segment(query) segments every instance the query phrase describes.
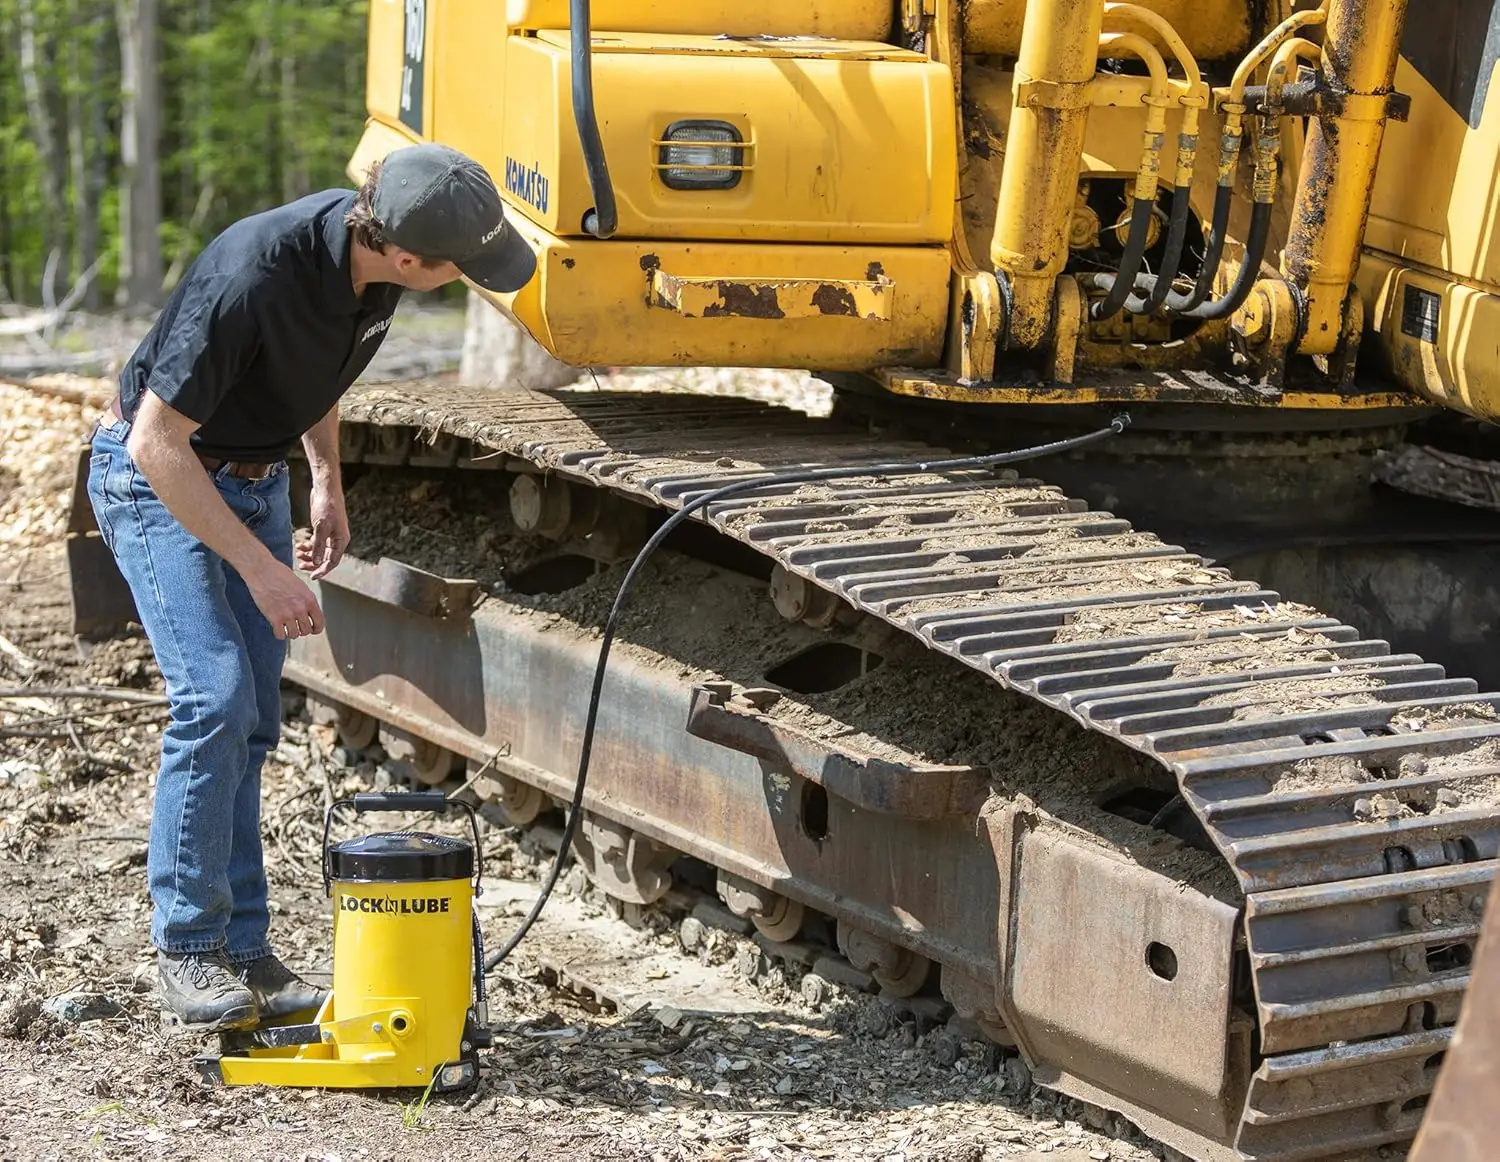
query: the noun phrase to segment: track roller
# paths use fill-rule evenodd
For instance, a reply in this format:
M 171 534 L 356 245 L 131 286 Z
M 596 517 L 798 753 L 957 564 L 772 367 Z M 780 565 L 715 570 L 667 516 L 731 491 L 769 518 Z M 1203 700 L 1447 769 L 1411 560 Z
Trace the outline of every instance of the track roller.
M 770 595 L 778 612 L 788 621 L 804 623 L 814 628 L 825 629 L 852 623 L 859 614 L 835 594 L 777 564 L 773 569 L 769 587 Z
M 668 869 L 678 854 L 646 836 L 586 811 L 574 838 L 574 850 L 581 866 L 592 882 L 609 897 L 624 904 L 649 905 L 661 899 L 672 886 L 672 877 Z
M 509 826 L 521 828 L 531 825 L 550 805 L 549 798 L 539 789 L 513 776 L 496 771 L 489 771 L 481 779 L 481 793 L 492 800 Z M 469 768 L 471 776 L 479 764 L 471 761 Z
M 779 943 L 787 942 L 796 938 L 800 932 L 805 913 L 804 906 L 800 903 L 729 873 L 720 872 L 718 876 L 718 894 L 728 908 L 737 916 L 749 918 L 758 932 L 768 940 Z
M 415 782 L 436 787 L 450 778 L 461 761 L 459 756 L 427 740 L 392 727 L 380 725 L 380 738 L 388 757 L 400 766 Z
M 350 750 L 361 750 L 375 743 L 380 724 L 376 718 L 346 705 L 309 696 L 307 701 L 308 711 L 315 723 L 334 725 L 339 744 Z
M 881 937 L 840 922 L 838 926 L 838 945 L 841 952 L 856 969 L 870 973 L 886 995 L 897 997 L 909 997 L 918 993 L 926 983 L 932 967 L 929 959 Z
M 940 977 L 940 990 L 959 1016 L 973 1021 L 988 1039 L 1003 1047 L 1015 1048 L 1015 1039 L 1005 1024 L 997 1006 L 997 990 L 994 982 L 960 971 L 949 965 L 943 965 Z

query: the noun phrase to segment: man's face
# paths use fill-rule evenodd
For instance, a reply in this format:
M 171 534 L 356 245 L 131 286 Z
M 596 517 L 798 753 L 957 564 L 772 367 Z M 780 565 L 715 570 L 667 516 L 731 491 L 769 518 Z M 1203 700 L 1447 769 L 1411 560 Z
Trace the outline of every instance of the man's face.
M 397 270 L 396 282 L 408 290 L 423 292 L 433 290 L 458 280 L 462 276 L 459 268 L 451 262 L 444 262 L 436 266 L 425 265 L 419 257 L 406 251 L 394 249 L 394 257 Z

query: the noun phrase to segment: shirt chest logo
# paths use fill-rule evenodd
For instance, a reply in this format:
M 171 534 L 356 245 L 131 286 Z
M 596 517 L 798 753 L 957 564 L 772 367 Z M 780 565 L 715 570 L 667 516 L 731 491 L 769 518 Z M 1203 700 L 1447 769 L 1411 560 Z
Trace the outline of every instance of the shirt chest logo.
M 360 339 L 360 343 L 364 343 L 374 336 L 384 333 L 389 327 L 392 321 L 393 316 L 383 319 L 371 325 L 362 335 Z

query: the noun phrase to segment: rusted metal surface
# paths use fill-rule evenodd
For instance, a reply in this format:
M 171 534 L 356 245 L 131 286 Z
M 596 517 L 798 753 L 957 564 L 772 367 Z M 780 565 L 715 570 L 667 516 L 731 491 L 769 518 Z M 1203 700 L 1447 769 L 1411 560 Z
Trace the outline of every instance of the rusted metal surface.
M 841 837 L 859 832 L 862 850 L 806 835 L 788 786 L 814 784 L 763 761 L 686 736 L 688 692 L 647 694 L 624 662 L 619 683 L 643 702 L 607 725 L 596 755 L 600 813 L 982 981 L 1001 968 L 996 1007 L 1028 1053 L 1075 1093 L 1110 1092 L 1113 1104 L 1263 1159 L 1328 1157 L 1408 1141 L 1432 1081 L 1411 1059 L 1454 1021 L 1469 976 L 1463 959 L 1478 920 L 1473 899 L 1494 874 L 1500 832 L 1490 787 L 1500 770 L 1497 699 L 1337 622 L 1229 575 L 1037 483 L 957 472 L 910 481 L 857 480 L 813 489 L 777 488 L 710 507 L 705 520 L 859 609 L 1162 763 L 1247 892 L 1245 931 L 1260 1057 L 1251 1058 L 1249 1021 L 1233 1018 L 1234 909 L 1149 901 L 1160 879 L 1030 835 L 1006 847 L 954 821 L 875 814 L 830 794 Z M 672 507 L 721 483 L 778 466 L 921 459 L 932 449 L 859 437 L 768 408 L 749 424 L 736 405 L 560 393 L 483 398 L 426 387 L 349 400 L 348 420 L 421 426 L 527 459 L 559 475 Z M 560 644 L 527 640 L 524 625 L 486 628 L 487 606 L 477 611 L 468 644 L 440 622 L 389 609 L 377 641 L 341 642 L 338 624 L 368 623 L 368 612 L 337 610 L 330 596 L 329 637 L 296 643 L 294 675 L 375 713 L 414 714 L 438 742 L 476 758 L 503 742 L 526 738 L 501 768 L 558 795 L 570 790 L 576 723 L 535 691 L 584 688 L 590 657 L 540 658 Z M 1176 1066 L 1137 1040 L 1159 1026 L 1103 1010 L 1078 1021 L 1117 981 L 1072 997 L 1062 976 L 1114 960 L 1133 965 L 1136 1006 L 1170 1023 L 1173 1009 L 1147 990 L 1169 983 L 1200 1020 L 1161 1042 L 1193 1047 Z M 1299 683 L 1358 679 L 1334 707 L 1295 712 Z M 1108 873 L 1113 911 L 1078 887 Z M 1151 943 L 1172 949 L 1178 969 L 1171 982 L 1152 969 L 1169 963 Z M 1214 660 L 1208 670 L 1176 668 L 1181 652 Z M 873 892 L 869 851 L 891 863 Z
M 864 928 L 941 961 L 993 976 L 995 858 L 965 818 L 914 820 L 867 811 L 829 793 L 824 833 L 815 838 L 804 823 L 807 781 L 793 772 L 684 732 L 693 690 L 671 673 L 620 657 L 605 686 L 586 807 L 592 815 Z M 325 634 L 295 643 L 286 677 L 329 699 L 345 703 L 562 799 L 572 794 L 586 697 L 598 644 L 542 631 L 540 620 L 521 616 L 495 602 L 485 602 L 465 621 L 422 617 L 325 583 L 319 586 L 327 624 Z
M 102 638 L 118 632 L 137 617 L 133 598 L 99 530 L 87 491 L 92 446 L 85 444 L 80 446 L 65 533 L 73 615 L 73 633 L 84 638 Z
M 739 317 L 763 319 L 805 318 L 820 316 L 843 316 L 855 319 L 889 321 L 895 283 L 883 276 L 867 280 L 788 279 L 749 281 L 710 277 L 674 275 L 655 268 L 651 273 L 651 305 L 691 318 Z
M 477 583 L 473 580 L 444 578 L 388 558 L 382 558 L 373 565 L 352 557 L 346 557 L 326 578 L 326 584 L 356 592 L 374 601 L 397 607 L 425 617 L 448 618 L 466 618 L 479 595 Z
M 997 850 L 1010 854 L 1002 879 L 1000 947 L 1003 1021 L 1033 1062 L 1062 1066 L 1213 1142 L 1231 1141 L 1249 1066 L 1249 1020 L 1233 1006 L 1233 953 L 1239 925 L 1238 908 L 1190 892 L 1125 860 L 1119 853 L 1072 844 L 1057 824 L 1019 807 L 985 814 Z
M 701 687 L 694 690 L 686 728 L 691 735 L 773 763 L 777 768 L 790 771 L 865 810 L 917 819 L 934 819 L 973 813 L 988 795 L 988 776 L 971 767 L 907 764 L 838 752 L 800 730 L 778 723 L 748 707 L 735 706 L 725 692 Z
M 1411 1156 L 1412 1162 L 1482 1162 L 1495 1156 L 1500 1134 L 1500 980 L 1500 909 L 1490 910 L 1472 968 L 1472 981 L 1457 1028 L 1450 1037 L 1446 1029 L 1428 1035 L 1430 1054 L 1422 1058 L 1420 1067 L 1429 1075 L 1437 1074 L 1437 1084 Z M 1423 1111 L 1397 1111 L 1407 1115 Z

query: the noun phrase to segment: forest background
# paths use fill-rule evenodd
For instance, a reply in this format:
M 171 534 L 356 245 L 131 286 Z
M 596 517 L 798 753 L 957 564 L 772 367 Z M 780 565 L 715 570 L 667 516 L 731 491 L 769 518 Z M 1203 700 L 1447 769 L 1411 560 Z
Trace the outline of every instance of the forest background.
M 363 127 L 367 0 L 0 0 L 0 302 L 146 311 L 158 306 L 205 242 L 242 216 L 329 186 L 349 184 L 343 169 Z

